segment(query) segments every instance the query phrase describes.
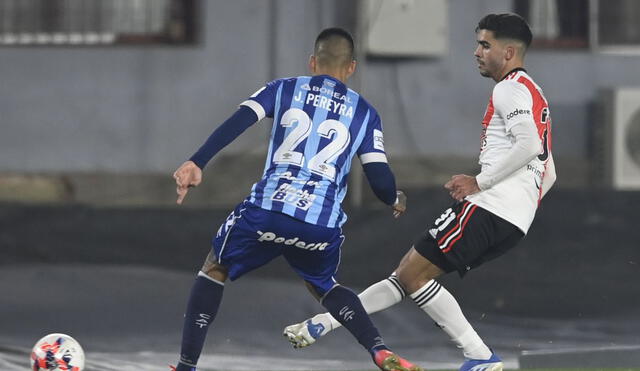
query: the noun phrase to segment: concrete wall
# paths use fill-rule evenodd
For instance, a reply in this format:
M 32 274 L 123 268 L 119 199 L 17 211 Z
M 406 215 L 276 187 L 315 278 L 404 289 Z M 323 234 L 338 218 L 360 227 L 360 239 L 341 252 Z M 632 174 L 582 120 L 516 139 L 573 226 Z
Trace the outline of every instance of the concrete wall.
M 5 47 L 0 49 L 0 172 L 90 172 L 97 171 L 153 173 L 170 171 L 196 149 L 217 124 L 233 112 L 235 106 L 269 79 L 305 73 L 313 39 L 320 28 L 336 24 L 354 29 L 357 15 L 356 2 L 300 0 L 233 0 L 202 1 L 202 32 L 200 45 L 183 47 Z M 354 83 L 379 110 L 384 118 L 388 152 L 397 157 L 420 155 L 438 158 L 457 156 L 473 165 L 478 150 L 479 126 L 493 83 L 477 73 L 472 53 L 475 46 L 474 29 L 480 17 L 487 13 L 511 10 L 511 0 L 451 0 L 449 10 L 449 53 L 441 58 L 418 59 L 362 59 L 362 68 Z M 589 111 L 600 88 L 619 85 L 640 85 L 640 76 L 637 72 L 640 56 L 600 54 L 588 51 L 531 50 L 526 67 L 543 88 L 551 104 L 554 126 L 554 150 L 556 157 L 568 167 L 577 166 L 573 161 L 587 160 L 590 128 L 597 125 Z M 263 155 L 268 123 L 250 129 L 227 149 L 226 154 Z

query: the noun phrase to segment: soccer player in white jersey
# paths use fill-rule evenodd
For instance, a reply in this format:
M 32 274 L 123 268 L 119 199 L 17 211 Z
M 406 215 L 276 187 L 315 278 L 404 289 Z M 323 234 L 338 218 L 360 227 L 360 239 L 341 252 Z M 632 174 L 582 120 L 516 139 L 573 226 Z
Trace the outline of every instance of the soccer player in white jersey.
M 201 183 L 203 169 L 212 157 L 249 127 L 265 117 L 273 117 L 268 152 L 262 177 L 253 187 L 249 196 L 239 204 L 220 227 L 212 243 L 212 248 L 192 287 L 184 320 L 180 359 L 175 371 L 195 371 L 209 327 L 218 311 L 227 278 L 234 280 L 280 256 L 284 257 L 292 268 L 305 282 L 311 292 L 329 312 L 335 315 L 369 353 L 378 367 L 386 371 L 421 371 L 423 370 L 391 352 L 374 326 L 355 293 L 338 283 L 335 278 L 340 260 L 340 251 L 344 238 L 341 228 L 347 218 L 340 205 L 347 191 L 347 179 L 353 157 L 358 156 L 374 193 L 391 208 L 396 217 L 405 210 L 406 197 L 396 189 L 394 176 L 388 165 L 384 149 L 381 119 L 375 109 L 361 95 L 344 85 L 355 69 L 353 38 L 346 30 L 330 27 L 318 35 L 309 64 L 312 75 L 278 79 L 268 83 L 240 105 L 237 111 L 213 132 L 201 148 L 174 173 L 180 205 L 190 188 Z
M 551 121 L 548 104 L 540 88 L 524 70 L 524 57 L 532 38 L 528 25 L 520 16 L 513 14 L 490 14 L 481 19 L 476 29 L 477 47 L 474 53 L 480 74 L 496 81 L 482 124 L 480 159 L 481 171 L 477 176 L 455 175 L 445 185 L 455 203 L 444 211 L 426 231 L 418 237 L 395 271 L 390 277 L 371 286 L 359 295 L 367 312 L 372 313 L 385 309 L 399 302 L 407 295 L 437 323 L 463 352 L 466 359 L 460 371 L 497 371 L 503 368 L 503 362 L 482 340 L 464 316 L 455 298 L 434 279 L 442 274 L 457 271 L 462 277 L 468 271 L 503 254 L 517 244 L 528 231 L 539 203 L 555 181 L 556 177 L 551 150 Z M 284 333 L 296 348 L 306 346 L 340 325 L 327 312 L 302 322 L 286 327 Z

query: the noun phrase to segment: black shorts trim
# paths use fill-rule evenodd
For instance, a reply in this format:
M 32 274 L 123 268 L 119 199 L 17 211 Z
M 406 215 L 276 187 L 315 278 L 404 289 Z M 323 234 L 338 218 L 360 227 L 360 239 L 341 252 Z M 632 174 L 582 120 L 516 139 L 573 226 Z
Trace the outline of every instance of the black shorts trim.
M 426 231 L 416 238 L 413 248 L 421 255 L 440 268 L 445 272 L 457 271 L 462 276 L 468 271 L 502 255 L 515 246 L 525 234 L 514 225 L 482 208 L 468 201 L 463 201 L 455 203 L 443 212 Z

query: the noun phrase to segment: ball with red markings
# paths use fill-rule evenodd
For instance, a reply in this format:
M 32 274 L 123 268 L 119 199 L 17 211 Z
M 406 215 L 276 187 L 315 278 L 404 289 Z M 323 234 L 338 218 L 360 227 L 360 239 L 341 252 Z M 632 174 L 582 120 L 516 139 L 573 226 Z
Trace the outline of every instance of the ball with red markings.
M 83 349 L 77 341 L 69 335 L 56 333 L 47 335 L 39 340 L 34 346 L 31 353 L 31 370 L 36 371 L 83 371 L 85 362 L 85 357 Z

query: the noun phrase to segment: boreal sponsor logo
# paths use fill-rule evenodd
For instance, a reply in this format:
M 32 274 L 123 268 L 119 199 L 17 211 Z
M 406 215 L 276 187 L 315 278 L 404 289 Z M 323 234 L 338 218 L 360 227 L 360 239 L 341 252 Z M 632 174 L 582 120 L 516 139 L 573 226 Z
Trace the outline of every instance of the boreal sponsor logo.
M 311 206 L 317 195 L 310 193 L 306 190 L 302 190 L 298 189 L 290 184 L 281 184 L 276 191 L 272 195 L 270 200 L 279 201 L 292 205 L 303 210 L 308 210 Z
M 515 109 L 513 112 L 509 113 L 506 117 L 507 120 L 514 118 L 519 115 L 531 115 L 531 111 L 527 109 Z
M 316 250 L 321 251 L 325 250 L 328 245 L 329 247 L 329 242 L 315 242 L 309 243 L 302 241 L 297 237 L 287 238 L 278 236 L 272 232 L 268 232 L 257 231 L 258 237 L 258 242 L 272 242 L 277 244 L 292 245 L 299 248 L 311 251 L 315 251 Z
M 322 86 L 311 86 L 307 83 L 306 83 L 302 85 L 301 84 L 300 89 L 307 91 L 311 91 L 325 95 L 327 95 L 335 99 L 344 102 L 342 103 L 347 103 L 352 104 L 352 99 L 348 95 L 340 93 L 333 90 L 333 87 L 335 87 L 335 84 L 333 85 L 325 83 L 325 85 L 331 86 L 329 88 Z

